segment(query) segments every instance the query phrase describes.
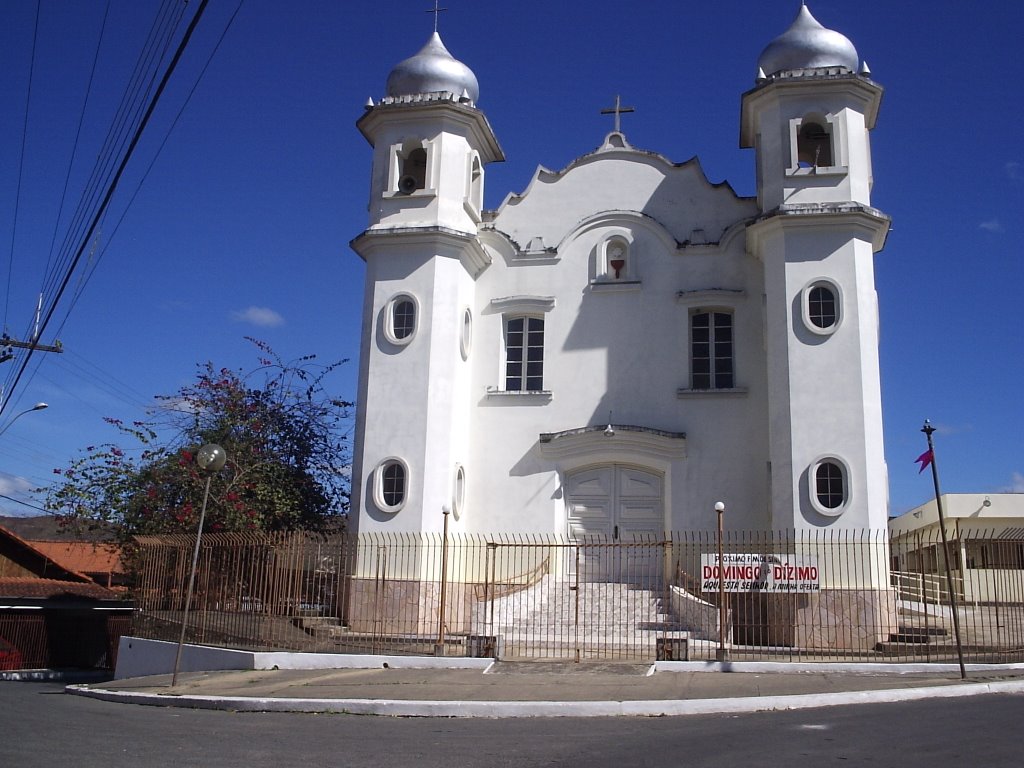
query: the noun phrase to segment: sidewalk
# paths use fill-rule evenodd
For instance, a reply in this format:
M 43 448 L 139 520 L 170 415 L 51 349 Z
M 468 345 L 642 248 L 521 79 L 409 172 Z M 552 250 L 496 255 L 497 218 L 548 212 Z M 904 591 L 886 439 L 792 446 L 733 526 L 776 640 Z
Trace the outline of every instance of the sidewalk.
M 969 665 L 967 681 L 961 680 L 957 665 L 924 665 L 806 664 L 663 662 L 648 664 L 533 662 L 496 662 L 480 669 L 436 667 L 436 659 L 430 659 L 432 668 L 395 668 L 382 658 L 377 668 L 297 670 L 293 669 L 220 671 L 182 674 L 175 689 L 170 689 L 170 674 L 67 687 L 67 692 L 105 700 L 139 704 L 247 711 L 337 712 L 403 716 L 480 717 L 671 715 L 764 711 L 998 693 L 1024 693 L 1024 665 Z

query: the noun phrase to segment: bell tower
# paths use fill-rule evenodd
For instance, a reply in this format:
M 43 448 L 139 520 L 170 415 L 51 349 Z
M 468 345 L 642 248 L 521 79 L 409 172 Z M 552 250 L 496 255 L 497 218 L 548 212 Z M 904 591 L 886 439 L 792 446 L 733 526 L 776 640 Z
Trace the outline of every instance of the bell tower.
M 741 146 L 755 149 L 760 216 L 747 230 L 747 247 L 763 267 L 768 378 L 771 504 L 772 525 L 777 528 L 886 528 L 888 507 L 886 466 L 884 462 L 878 348 L 878 310 L 872 258 L 884 246 L 890 219 L 870 205 L 872 178 L 869 133 L 876 121 L 882 94 L 848 38 L 821 25 L 803 3 L 793 24 L 761 53 L 756 86 L 742 97 Z
M 475 106 L 480 92 L 474 73 L 451 56 L 436 31 L 417 54 L 399 63 L 388 76 L 386 94 L 376 105 L 371 99 L 357 125 L 373 148 L 368 227 L 351 245 L 367 264 L 360 363 L 360 400 L 357 404 L 350 525 L 352 530 L 439 531 L 443 527 L 442 509 L 451 504 L 453 480 L 467 458 L 470 372 L 462 339 L 471 321 L 476 278 L 491 262 L 477 235 L 482 216 L 485 165 L 505 158 L 485 115 Z

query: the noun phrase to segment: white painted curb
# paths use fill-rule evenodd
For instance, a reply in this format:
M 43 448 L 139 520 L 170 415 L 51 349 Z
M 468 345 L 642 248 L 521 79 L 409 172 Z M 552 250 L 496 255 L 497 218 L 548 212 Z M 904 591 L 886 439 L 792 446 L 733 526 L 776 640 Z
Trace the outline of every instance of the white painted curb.
M 339 713 L 412 717 L 461 717 L 488 718 L 555 717 L 674 716 L 808 709 L 823 707 L 873 703 L 886 703 L 995 694 L 1024 693 L 1024 681 L 1001 681 L 905 689 L 778 696 L 685 700 L 604 701 L 568 702 L 544 701 L 453 701 L 449 702 L 360 699 L 259 698 L 253 697 L 175 696 L 160 694 L 115 691 L 76 685 L 66 687 L 68 693 L 106 701 L 158 706 L 253 712 Z

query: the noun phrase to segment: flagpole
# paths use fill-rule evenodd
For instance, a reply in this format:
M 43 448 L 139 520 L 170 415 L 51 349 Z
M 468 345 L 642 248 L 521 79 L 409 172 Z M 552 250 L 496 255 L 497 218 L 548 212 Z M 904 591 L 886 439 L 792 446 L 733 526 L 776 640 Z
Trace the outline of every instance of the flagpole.
M 940 487 L 932 435 L 936 431 L 927 418 L 921 431 L 927 436 L 929 462 L 931 466 L 941 536 L 943 547 L 943 557 L 947 587 L 949 593 L 961 678 L 966 680 L 966 674 L 956 596 L 951 572 L 948 542 L 941 496 Z

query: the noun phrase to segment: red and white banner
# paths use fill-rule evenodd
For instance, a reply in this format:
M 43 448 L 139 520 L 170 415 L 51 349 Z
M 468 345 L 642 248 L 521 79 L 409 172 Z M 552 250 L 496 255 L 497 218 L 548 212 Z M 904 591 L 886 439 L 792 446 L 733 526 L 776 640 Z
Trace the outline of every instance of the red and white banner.
M 781 555 L 737 554 L 723 553 L 723 563 L 719 564 L 717 553 L 701 555 L 701 588 L 704 593 L 719 591 L 719 579 L 724 577 L 724 591 L 736 593 L 743 592 L 796 593 L 818 592 L 820 588 L 820 573 L 815 556 L 785 554 Z

